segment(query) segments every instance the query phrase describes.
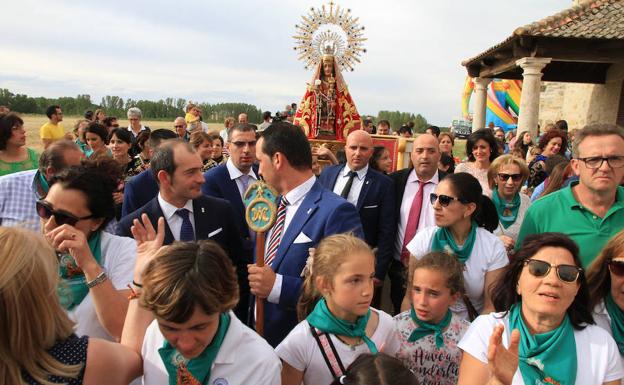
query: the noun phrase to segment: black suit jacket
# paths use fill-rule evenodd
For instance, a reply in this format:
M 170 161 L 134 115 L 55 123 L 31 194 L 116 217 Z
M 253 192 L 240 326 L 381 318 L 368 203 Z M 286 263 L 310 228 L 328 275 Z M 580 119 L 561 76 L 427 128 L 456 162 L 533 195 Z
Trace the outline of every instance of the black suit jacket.
M 395 185 L 395 213 L 397 224 L 400 219 L 400 214 L 401 206 L 405 188 L 409 175 L 413 169 L 412 167 L 400 170 L 399 170 L 389 175 L 394 181 Z M 439 180 L 442 180 L 448 173 L 438 170 Z M 428 197 L 424 197 L 424 199 L 428 199 Z
M 235 312 L 241 320 L 247 321 L 249 290 L 246 265 L 251 262 L 251 255 L 243 250 L 242 242 L 235 219 L 235 214 L 229 202 L 213 197 L 201 196 L 193 200 L 193 213 L 195 228 L 195 240 L 202 240 L 209 239 L 218 243 L 227 253 L 236 269 L 239 280 L 240 294 L 239 304 Z M 164 216 L 156 196 L 142 207 L 121 219 L 117 226 L 117 235 L 128 237 L 132 237 L 130 230 L 134 219 L 140 218 L 143 213 L 147 214 L 152 224 L 156 229 L 158 218 Z M 174 236 L 165 220 L 165 235 L 164 244 L 168 245 L 174 242 Z

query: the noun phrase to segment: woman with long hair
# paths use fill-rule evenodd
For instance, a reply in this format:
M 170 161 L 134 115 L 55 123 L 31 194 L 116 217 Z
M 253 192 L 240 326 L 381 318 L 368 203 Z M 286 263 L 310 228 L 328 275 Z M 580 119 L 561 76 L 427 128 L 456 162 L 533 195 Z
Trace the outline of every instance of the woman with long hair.
M 491 196 L 491 190 L 488 181 L 487 173 L 491 163 L 499 154 L 497 142 L 491 129 L 481 129 L 472 133 L 468 138 L 466 145 L 466 153 L 468 157 L 468 161 L 457 165 L 455 168 L 456 173 L 466 172 L 474 176 L 479 181 L 484 195 Z

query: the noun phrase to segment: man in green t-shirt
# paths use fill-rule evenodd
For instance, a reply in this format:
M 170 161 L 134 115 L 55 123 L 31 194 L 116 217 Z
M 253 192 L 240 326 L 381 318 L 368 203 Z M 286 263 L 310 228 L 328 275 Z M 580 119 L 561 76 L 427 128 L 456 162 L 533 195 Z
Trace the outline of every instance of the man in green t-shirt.
M 574 157 L 571 161 L 571 167 L 580 180 L 567 187 L 539 199 L 527 211 L 515 246 L 519 248 L 526 235 L 548 232 L 560 232 L 569 236 L 579 245 L 582 264 L 585 268 L 595 259 L 609 239 L 624 228 L 624 188 L 619 186 L 624 181 L 624 128 L 615 125 L 605 124 L 593 124 L 586 127 L 576 133 L 573 149 Z
M 71 133 L 65 133 L 65 129 L 60 123 L 63 119 L 63 114 L 59 105 L 54 105 L 47 107 L 46 114 L 49 119 L 49 122 L 40 127 L 40 135 L 44 148 L 46 148 L 55 141 L 63 139 L 73 140 Z

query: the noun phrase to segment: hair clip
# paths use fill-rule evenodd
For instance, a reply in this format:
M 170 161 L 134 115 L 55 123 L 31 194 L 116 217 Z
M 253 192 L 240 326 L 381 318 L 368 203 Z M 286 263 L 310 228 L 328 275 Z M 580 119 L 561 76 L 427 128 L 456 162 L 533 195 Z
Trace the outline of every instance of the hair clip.
M 339 379 L 340 384 L 344 384 L 342 385 L 346 384 L 346 377 L 347 377 L 346 375 L 342 375 Z

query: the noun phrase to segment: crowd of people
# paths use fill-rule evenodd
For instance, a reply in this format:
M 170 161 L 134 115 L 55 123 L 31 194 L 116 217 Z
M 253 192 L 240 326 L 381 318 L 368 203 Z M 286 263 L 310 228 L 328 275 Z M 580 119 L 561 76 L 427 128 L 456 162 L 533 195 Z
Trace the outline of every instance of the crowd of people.
M 268 113 L 260 125 L 249 124 L 246 114 L 225 120 L 223 129 L 212 130 L 203 122 L 200 106 L 190 103 L 170 128 L 152 129 L 143 125 L 141 109 L 129 108 L 127 128 L 101 110 L 89 113 L 66 133 L 61 106 L 47 108 L 48 122 L 40 130 L 42 154 L 26 146 L 24 123 L 17 113 L 0 113 L 0 334 L 0 383 L 17 384 L 328 384 L 619 384 L 624 378 L 624 164 L 624 128 L 599 123 L 569 132 L 565 121 L 558 122 L 536 138 L 495 128 L 476 129 L 466 140 L 466 160 L 453 153 L 454 135 L 433 126 L 411 140 L 410 167 L 393 172 L 392 154 L 384 146 L 375 146 L 370 122 L 347 136 L 343 153 L 335 154 L 325 146 L 311 145 L 303 131 L 289 122 L 296 104 L 277 120 Z M 265 233 L 265 265 L 255 264 L 257 234 L 248 227 L 243 197 L 250 184 L 262 179 L 278 193 L 274 225 Z M 388 121 L 377 122 L 376 134 L 393 134 Z M 256 299 L 264 302 L 264 312 L 256 312 Z M 412 137 L 407 124 L 396 131 Z M 254 331 L 262 316 L 263 336 Z

